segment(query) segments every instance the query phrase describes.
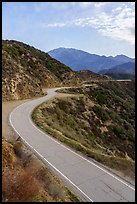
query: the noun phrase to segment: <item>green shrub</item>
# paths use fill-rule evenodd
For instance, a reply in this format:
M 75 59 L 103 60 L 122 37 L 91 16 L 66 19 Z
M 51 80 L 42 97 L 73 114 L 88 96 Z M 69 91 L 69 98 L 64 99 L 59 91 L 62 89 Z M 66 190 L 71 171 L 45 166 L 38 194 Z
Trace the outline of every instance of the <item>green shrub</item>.
M 109 119 L 109 116 L 104 108 L 98 105 L 94 105 L 93 110 L 99 118 L 103 121 L 105 121 Z
M 125 131 L 123 127 L 118 125 L 118 124 L 115 126 L 113 126 L 113 130 L 114 134 L 115 134 L 122 139 L 125 139 L 126 138 L 125 133 Z
M 99 104 L 103 104 L 106 103 L 107 97 L 105 94 L 99 93 L 96 97 L 96 99 Z

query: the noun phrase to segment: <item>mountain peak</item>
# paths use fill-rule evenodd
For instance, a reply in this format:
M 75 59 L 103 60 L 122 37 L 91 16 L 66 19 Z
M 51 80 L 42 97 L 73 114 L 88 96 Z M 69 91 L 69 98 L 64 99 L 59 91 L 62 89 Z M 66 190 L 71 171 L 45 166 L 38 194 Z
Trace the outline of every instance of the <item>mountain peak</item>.
M 128 62 L 130 62 L 128 61 L 134 62 L 134 59 L 128 57 L 122 54 L 114 57 L 111 56 L 107 57 L 104 55 L 101 56 L 96 54 L 92 54 L 84 51 L 73 48 L 61 48 L 63 47 L 49 51 L 48 53 L 50 56 L 56 59 L 62 63 L 70 67 L 75 71 L 84 70 L 90 70 L 97 73 L 101 70 L 110 68 L 114 66 Z

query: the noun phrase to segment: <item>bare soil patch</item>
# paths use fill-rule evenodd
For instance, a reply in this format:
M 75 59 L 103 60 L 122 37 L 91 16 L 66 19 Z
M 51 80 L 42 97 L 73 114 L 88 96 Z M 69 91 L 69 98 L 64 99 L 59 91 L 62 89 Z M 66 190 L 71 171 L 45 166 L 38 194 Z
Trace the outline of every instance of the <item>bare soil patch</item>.
M 15 135 L 12 130 L 9 124 L 9 115 L 12 111 L 14 108 L 23 103 L 29 100 L 20 100 L 18 101 L 10 101 L 2 102 L 2 137 L 8 140 L 12 141 L 14 139 Z

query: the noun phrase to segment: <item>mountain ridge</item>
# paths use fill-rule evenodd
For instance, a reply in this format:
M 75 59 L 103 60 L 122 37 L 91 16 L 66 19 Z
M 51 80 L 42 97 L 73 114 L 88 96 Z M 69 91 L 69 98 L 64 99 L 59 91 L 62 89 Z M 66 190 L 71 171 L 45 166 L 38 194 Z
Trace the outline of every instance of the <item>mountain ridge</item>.
M 127 62 L 113 67 L 112 68 L 103 70 L 99 72 L 100 74 L 113 73 L 118 73 L 133 74 L 134 76 L 135 72 L 135 63 L 131 62 Z
M 96 54 L 92 54 L 82 50 L 80 50 L 73 48 L 65 48 L 61 47 L 49 51 L 48 54 L 52 57 L 58 60 L 66 65 L 70 67 L 75 71 L 83 70 L 87 69 L 97 73 L 101 70 L 110 68 L 112 67 L 129 61 L 133 62 L 136 60 L 125 55 L 118 55 L 114 57 L 110 56 L 107 57 L 104 55 L 101 56 Z

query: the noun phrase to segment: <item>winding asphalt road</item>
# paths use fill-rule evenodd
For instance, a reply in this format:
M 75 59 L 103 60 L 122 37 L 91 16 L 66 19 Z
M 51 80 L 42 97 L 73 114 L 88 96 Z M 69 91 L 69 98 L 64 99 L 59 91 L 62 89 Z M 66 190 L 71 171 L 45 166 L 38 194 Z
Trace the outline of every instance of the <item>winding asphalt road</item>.
M 9 117 L 10 123 L 14 130 L 19 135 L 22 140 L 35 154 L 49 166 L 54 173 L 58 176 L 82 199 L 82 201 L 93 202 L 135 202 L 135 189 L 133 185 L 128 183 L 110 172 L 96 163 L 78 154 L 50 136 L 39 129 L 35 126 L 31 119 L 31 114 L 34 108 L 43 102 L 48 100 L 58 94 L 54 91 L 58 89 L 56 88 L 52 89 L 48 89 L 46 96 L 36 99 L 32 100 L 21 105 L 14 109 L 11 113 Z

